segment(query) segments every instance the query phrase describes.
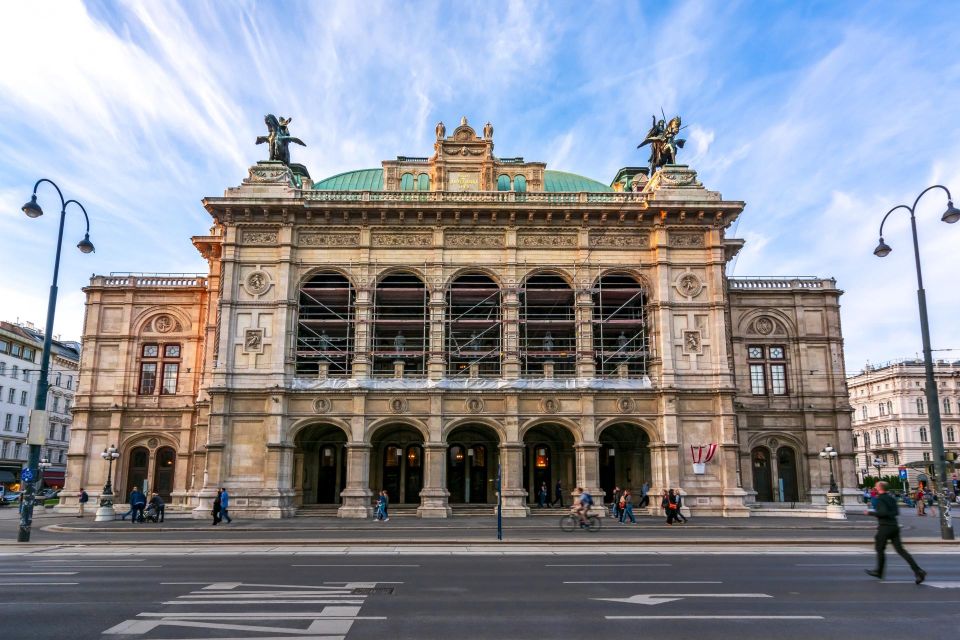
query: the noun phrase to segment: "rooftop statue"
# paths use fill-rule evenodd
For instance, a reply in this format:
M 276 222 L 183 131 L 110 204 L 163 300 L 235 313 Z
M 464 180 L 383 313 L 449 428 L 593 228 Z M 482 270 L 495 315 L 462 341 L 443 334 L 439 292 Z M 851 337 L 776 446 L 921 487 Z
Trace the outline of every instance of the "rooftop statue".
M 256 144 L 267 143 L 269 147 L 269 161 L 279 161 L 290 166 L 290 155 L 288 145 L 292 142 L 303 146 L 307 146 L 298 138 L 290 136 L 288 126 L 293 118 L 277 118 L 272 114 L 267 114 L 264 119 L 269 132 L 267 136 L 257 136 Z
M 650 144 L 649 166 L 651 178 L 655 170 L 669 164 L 676 164 L 676 157 L 678 149 L 683 147 L 686 141 L 676 137 L 682 128 L 680 115 L 665 123 L 665 119 L 656 120 L 655 114 L 652 118 L 652 126 L 644 140 L 637 148 Z

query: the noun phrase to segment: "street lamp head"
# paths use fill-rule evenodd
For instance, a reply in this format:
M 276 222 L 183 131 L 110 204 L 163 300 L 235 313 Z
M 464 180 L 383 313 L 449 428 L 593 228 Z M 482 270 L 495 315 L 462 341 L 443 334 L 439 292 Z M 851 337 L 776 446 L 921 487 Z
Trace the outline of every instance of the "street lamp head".
M 31 200 L 22 206 L 22 210 L 28 217 L 35 218 L 42 216 L 43 212 L 37 201 L 35 193 L 31 198 Z
M 948 200 L 948 206 L 945 212 L 942 217 L 942 221 L 951 224 L 956 223 L 960 218 L 960 210 L 955 207 L 952 201 Z
M 90 242 L 89 238 L 89 234 L 85 234 L 84 239 L 79 242 L 77 246 L 79 250 L 83 253 L 87 254 L 91 253 L 95 251 L 94 245 Z
M 886 257 L 893 249 L 885 243 L 883 237 L 881 236 L 878 244 L 874 251 L 874 255 L 881 258 Z

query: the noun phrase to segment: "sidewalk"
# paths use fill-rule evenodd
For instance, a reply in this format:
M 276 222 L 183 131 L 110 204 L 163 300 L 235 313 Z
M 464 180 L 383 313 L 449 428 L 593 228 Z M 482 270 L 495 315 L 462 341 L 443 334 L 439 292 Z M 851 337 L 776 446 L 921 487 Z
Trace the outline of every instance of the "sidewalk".
M 44 512 L 36 511 L 30 542 L 41 544 L 98 545 L 121 544 L 152 545 L 204 545 L 227 544 L 262 545 L 294 544 L 299 545 L 453 545 L 497 542 L 496 517 L 491 515 L 468 515 L 442 519 L 419 519 L 412 515 L 392 513 L 389 522 L 343 519 L 327 516 L 299 517 L 281 520 L 246 520 L 236 516 L 233 523 L 211 526 L 209 520 L 171 518 L 162 523 L 134 524 L 128 521 L 94 522 L 92 514 L 83 519 Z M 601 531 L 565 533 L 559 529 L 558 522 L 561 513 L 558 509 L 554 517 L 542 516 L 520 519 L 503 519 L 503 544 L 542 545 L 545 549 L 557 544 L 626 545 L 643 547 L 678 544 L 690 545 L 703 544 L 732 546 L 744 543 L 830 545 L 871 545 L 876 522 L 868 516 L 852 515 L 844 521 L 781 517 L 773 518 L 691 518 L 689 524 L 668 526 L 658 517 L 641 517 L 636 525 L 619 523 L 612 518 L 604 518 Z M 937 545 L 946 544 L 940 540 L 938 519 L 902 514 L 903 537 L 911 544 Z M 2 509 L 0 513 L 0 546 L 16 544 L 17 516 L 15 509 Z

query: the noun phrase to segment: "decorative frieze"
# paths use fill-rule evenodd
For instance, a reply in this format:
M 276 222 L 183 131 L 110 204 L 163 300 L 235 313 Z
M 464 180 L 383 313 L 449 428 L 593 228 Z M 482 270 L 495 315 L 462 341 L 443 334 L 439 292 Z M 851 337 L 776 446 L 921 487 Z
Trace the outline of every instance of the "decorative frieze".
M 591 248 L 645 248 L 649 247 L 650 237 L 648 233 L 634 233 L 630 234 L 618 233 L 613 233 L 609 234 L 601 231 L 590 234 L 589 241 Z
M 299 245 L 306 247 L 355 247 L 360 245 L 360 237 L 359 233 L 334 233 L 312 232 L 304 232 L 299 235 Z
M 544 248 L 577 247 L 577 235 L 573 233 L 558 233 L 553 230 L 545 230 L 538 233 L 524 232 L 520 232 L 517 236 L 517 246 L 523 248 Z
M 260 246 L 276 245 L 278 241 L 278 232 L 275 230 L 266 230 L 244 229 L 241 235 L 242 243 L 246 245 L 262 245 Z
M 505 245 L 503 233 L 479 233 L 457 232 L 449 231 L 445 233 L 445 245 L 449 248 L 499 248 Z
M 669 232 L 668 245 L 673 248 L 703 248 L 705 245 L 704 234 L 701 232 Z
M 372 233 L 371 238 L 371 246 L 376 247 L 401 248 L 426 248 L 433 246 L 433 238 L 432 233 L 428 231 L 418 232 L 395 232 L 383 230 L 377 230 Z

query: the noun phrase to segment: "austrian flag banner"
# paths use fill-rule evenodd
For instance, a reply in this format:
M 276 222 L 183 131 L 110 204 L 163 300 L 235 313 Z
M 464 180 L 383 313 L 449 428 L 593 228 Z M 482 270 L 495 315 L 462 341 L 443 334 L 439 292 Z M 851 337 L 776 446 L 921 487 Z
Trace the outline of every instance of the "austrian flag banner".
M 714 457 L 718 444 L 716 443 L 711 443 L 707 445 L 692 445 L 690 447 L 694 473 L 698 475 L 705 474 L 706 463 L 710 462 Z

